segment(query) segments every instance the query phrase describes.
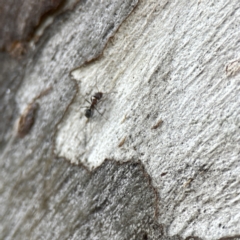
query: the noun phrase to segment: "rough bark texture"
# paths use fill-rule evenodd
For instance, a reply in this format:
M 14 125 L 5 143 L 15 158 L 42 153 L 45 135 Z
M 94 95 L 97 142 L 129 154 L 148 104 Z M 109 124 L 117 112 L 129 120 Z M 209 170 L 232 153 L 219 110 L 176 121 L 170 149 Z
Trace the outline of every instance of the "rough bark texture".
M 0 239 L 198 239 L 240 239 L 240 193 L 239 189 L 240 155 L 240 52 L 240 4 L 238 0 L 228 1 L 136 1 L 95 1 L 64 2 L 74 7 L 67 12 L 56 15 L 49 28 L 45 30 L 37 43 L 32 39 L 24 40 L 25 48 L 21 41 L 7 52 L 0 53 L 1 68 L 0 81 L 1 114 L 0 131 Z M 89 108 L 92 95 L 98 91 L 103 92 L 103 97 L 93 110 L 93 116 L 87 122 L 84 115 L 85 107 Z M 6 37 L 4 44 L 12 43 L 12 39 Z M 0 21 L 1 35 L 5 34 L 2 25 Z M 23 33 L 24 39 L 29 34 L 26 29 Z M 31 27 L 36 27 L 36 18 Z
M 47 12 L 55 10 L 63 0 L 50 0 L 52 1 L 45 0 L 41 1 L 29 0 L 21 0 L 17 1 L 13 0 L 3 1 L 5 0 L 0 0 L 0 49 L 10 50 L 15 47 L 21 45 L 30 38 L 34 31 L 37 25 L 39 25 L 41 19 Z

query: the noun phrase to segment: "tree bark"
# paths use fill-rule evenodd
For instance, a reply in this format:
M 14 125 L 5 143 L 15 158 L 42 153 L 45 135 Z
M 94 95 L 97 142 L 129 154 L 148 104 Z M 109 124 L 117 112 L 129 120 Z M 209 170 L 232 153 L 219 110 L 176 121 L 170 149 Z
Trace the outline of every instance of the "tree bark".
M 9 26 L 19 26 L 17 34 L 9 33 L 5 40 L 1 38 L 1 100 L 0 147 L 1 151 L 0 184 L 0 239 L 7 239 L 224 239 L 240 239 L 239 189 L 240 155 L 240 68 L 239 51 L 240 1 L 147 1 L 69 1 L 57 1 L 45 8 L 41 6 L 35 20 L 31 20 L 38 7 L 28 8 L 30 17 L 18 17 L 24 22 L 17 23 L 13 21 Z M 13 8 L 5 8 L 4 16 L 12 16 Z M 6 29 L 0 22 L 1 36 L 5 36 Z M 99 92 L 103 93 L 101 99 L 93 96 Z M 86 116 L 86 109 L 91 112 Z

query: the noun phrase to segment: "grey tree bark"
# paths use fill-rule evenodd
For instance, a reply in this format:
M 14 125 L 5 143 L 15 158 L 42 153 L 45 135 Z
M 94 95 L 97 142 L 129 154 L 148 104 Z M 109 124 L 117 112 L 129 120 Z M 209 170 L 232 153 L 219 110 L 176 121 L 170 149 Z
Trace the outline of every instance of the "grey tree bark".
M 0 164 L 0 239 L 240 239 L 240 192 L 239 188 L 240 158 L 240 55 L 240 4 L 238 0 L 226 1 L 153 1 L 97 1 L 67 1 L 53 14 L 48 16 L 42 25 L 37 26 L 33 35 L 26 41 L 20 40 L 0 54 L 1 62 L 1 82 Z M 91 108 L 91 103 L 96 92 L 103 92 L 103 97 Z M 84 116 L 87 108 L 93 112 L 89 120 Z

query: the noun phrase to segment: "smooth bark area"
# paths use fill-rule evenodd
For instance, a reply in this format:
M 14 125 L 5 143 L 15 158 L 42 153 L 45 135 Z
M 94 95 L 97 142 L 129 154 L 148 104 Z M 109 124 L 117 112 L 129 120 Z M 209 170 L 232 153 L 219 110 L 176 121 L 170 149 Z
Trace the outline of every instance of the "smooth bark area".
M 0 83 L 1 87 L 0 160 L 0 239 L 202 239 L 240 239 L 239 185 L 240 159 L 240 64 L 239 49 L 240 5 L 239 1 L 141 1 L 97 1 L 79 1 L 72 9 L 58 15 L 37 42 L 32 39 L 17 46 L 21 54 L 14 55 L 12 51 L 0 53 L 1 69 Z M 104 96 L 91 109 L 92 97 L 99 90 Z M 90 109 L 93 114 L 87 122 L 85 115 L 85 109 Z M 28 47 L 21 52 L 25 43 Z

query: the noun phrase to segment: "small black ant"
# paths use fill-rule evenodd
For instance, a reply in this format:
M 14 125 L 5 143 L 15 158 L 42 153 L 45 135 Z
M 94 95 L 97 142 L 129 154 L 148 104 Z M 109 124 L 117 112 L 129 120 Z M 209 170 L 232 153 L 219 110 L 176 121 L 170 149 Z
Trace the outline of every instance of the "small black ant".
M 98 111 L 97 112 L 101 115 L 102 115 L 96 108 L 95 106 L 97 105 L 98 101 L 100 101 L 103 95 L 103 93 L 99 91 L 100 92 L 97 92 L 92 96 L 90 100 L 92 101 L 90 102 L 86 100 L 86 101 L 90 103 L 90 107 L 85 110 L 85 117 L 89 119 L 90 118 L 93 116 L 94 109 Z

